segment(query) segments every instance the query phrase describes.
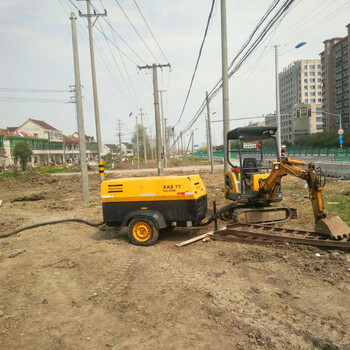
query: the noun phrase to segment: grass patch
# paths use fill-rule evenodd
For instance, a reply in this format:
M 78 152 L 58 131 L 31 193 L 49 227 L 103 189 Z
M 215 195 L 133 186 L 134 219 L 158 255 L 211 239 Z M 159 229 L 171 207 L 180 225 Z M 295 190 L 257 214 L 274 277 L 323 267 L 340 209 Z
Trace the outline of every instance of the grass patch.
M 0 173 L 0 179 L 5 178 L 18 178 L 22 177 L 25 173 L 13 172 L 4 172 Z
M 39 172 L 41 174 L 46 174 L 63 173 L 68 173 L 77 172 L 77 170 L 70 166 L 70 167 L 59 166 L 56 166 L 52 167 L 38 167 L 32 170 Z

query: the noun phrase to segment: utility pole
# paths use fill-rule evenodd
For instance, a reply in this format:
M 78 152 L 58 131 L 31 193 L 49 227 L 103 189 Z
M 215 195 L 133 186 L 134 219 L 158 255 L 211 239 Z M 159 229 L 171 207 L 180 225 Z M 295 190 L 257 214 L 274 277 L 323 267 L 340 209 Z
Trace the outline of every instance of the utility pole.
M 192 130 L 192 136 L 191 134 L 192 144 L 192 161 L 194 158 L 194 130 Z
M 280 105 L 279 84 L 279 74 L 278 69 L 279 71 L 278 64 L 278 45 L 274 45 L 275 51 L 275 71 L 276 99 L 276 106 L 277 136 L 276 134 L 277 140 L 277 150 L 278 158 L 282 157 L 281 156 L 281 124 Z
M 164 156 L 164 167 L 167 168 L 167 159 L 170 155 L 168 151 L 168 146 L 167 129 L 167 118 L 164 118 L 164 149 L 165 149 Z
M 150 126 L 149 130 L 150 134 L 150 141 L 151 155 L 152 161 L 154 158 L 154 151 L 153 142 L 152 133 L 152 129 Z
M 139 69 L 152 69 L 153 73 L 153 77 L 154 99 L 155 114 L 156 134 L 156 145 L 157 151 L 156 149 L 157 162 L 158 176 L 163 176 L 163 169 L 161 157 L 162 155 L 162 147 L 161 126 L 159 108 L 159 92 L 158 87 L 157 68 L 167 67 L 171 68 L 169 63 L 167 64 L 152 64 L 152 66 L 148 65 L 144 66 L 138 66 Z
M 122 123 L 121 119 L 119 119 L 117 120 L 118 128 L 118 132 L 117 134 L 119 138 L 119 149 L 120 161 L 122 164 L 122 158 L 123 160 L 122 153 L 122 137 L 121 139 L 122 135 Z
M 175 142 L 176 144 L 175 139 L 175 132 L 173 127 L 172 130 L 172 135 L 173 141 L 173 145 L 175 145 L 173 154 L 174 156 L 175 159 L 176 157 L 176 146 Z
M 141 121 L 143 136 L 143 143 L 144 155 L 144 159 L 146 166 L 147 164 L 147 156 L 146 141 L 145 128 L 143 122 L 143 116 L 146 115 L 143 111 L 142 107 L 140 110 Z
M 214 172 L 214 165 L 213 148 L 212 141 L 211 122 L 210 116 L 209 99 L 209 95 L 207 91 L 206 93 L 206 98 L 207 116 L 208 127 L 209 145 L 208 154 L 210 154 L 211 173 L 212 175 Z
M 137 167 L 139 171 L 139 138 L 138 121 L 138 115 L 136 115 L 136 145 L 137 161 Z
M 79 10 L 79 16 L 83 17 L 87 17 L 88 25 L 89 38 L 90 54 L 91 64 L 92 82 L 93 88 L 94 108 L 95 116 L 96 136 L 98 152 L 98 161 L 100 165 L 102 161 L 101 155 L 102 149 L 101 130 L 100 123 L 99 108 L 97 87 L 96 78 L 96 74 L 94 52 L 93 38 L 92 27 L 94 25 L 91 21 L 92 17 L 96 17 L 95 23 L 99 16 L 106 16 L 107 14 L 106 9 L 104 14 L 99 14 L 94 11 L 92 15 L 91 12 L 90 0 L 86 0 L 87 8 L 87 14 L 83 14 Z M 100 175 L 100 180 L 103 181 L 105 177 Z
M 164 166 L 165 169 L 167 166 L 167 160 L 166 143 L 166 139 L 165 120 L 164 116 L 163 97 L 163 92 L 165 92 L 168 90 L 159 90 L 161 103 L 161 116 L 162 132 L 162 136 L 163 144 L 162 142 L 163 148 Z
M 221 0 L 221 34 L 222 56 L 222 90 L 223 102 L 223 133 L 224 155 L 224 172 L 230 171 L 230 167 L 228 162 L 227 141 L 227 134 L 230 128 L 229 117 L 229 96 L 228 73 L 228 65 L 227 42 L 227 29 L 226 6 L 226 0 Z
M 181 139 L 181 144 L 182 154 L 182 158 L 184 162 L 184 143 L 183 138 L 183 134 L 181 131 L 180 135 Z
M 77 40 L 76 26 L 76 22 L 77 18 L 73 11 L 70 18 L 71 21 L 72 39 L 74 62 L 75 84 L 75 88 L 77 108 L 78 129 L 79 137 L 80 161 L 81 170 L 82 190 L 82 195 L 83 201 L 87 201 L 89 198 L 89 188 L 87 168 L 86 157 L 86 148 L 83 113 L 82 98 L 80 75 L 79 60 Z

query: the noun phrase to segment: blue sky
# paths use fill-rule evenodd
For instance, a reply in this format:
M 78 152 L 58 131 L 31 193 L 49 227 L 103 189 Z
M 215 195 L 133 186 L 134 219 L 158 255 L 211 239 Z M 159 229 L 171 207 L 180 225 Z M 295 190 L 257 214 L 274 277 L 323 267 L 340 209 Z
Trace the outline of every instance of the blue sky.
M 0 88 L 56 89 L 68 90 L 74 79 L 70 19 L 66 12 L 77 11 L 67 0 L 42 1 L 4 0 L 0 4 L 0 11 L 5 14 L 0 23 L 1 64 L 0 69 Z M 319 58 L 319 54 L 323 49 L 323 41 L 329 38 L 346 35 L 350 16 L 350 3 L 346 0 L 295 0 L 295 7 L 286 17 L 278 28 L 249 59 L 230 81 L 230 118 L 251 117 L 273 112 L 275 108 L 274 53 L 272 46 L 276 43 L 281 45 L 280 52 L 287 51 L 300 41 L 306 41 L 307 45 L 297 50 L 293 50 L 280 57 L 280 70 L 294 60 Z M 135 56 L 125 44 L 117 38 L 118 46 L 133 62 L 124 56 L 124 62 L 115 46 L 108 45 L 98 29 L 101 25 L 107 36 L 114 41 L 113 34 L 103 19 L 99 20 L 94 31 L 96 47 L 97 77 L 101 110 L 102 141 L 109 143 L 117 141 L 115 119 L 120 118 L 124 123 L 124 140 L 131 139 L 135 118 L 128 118 L 131 111 L 135 115 L 140 107 L 147 111 L 146 125 L 154 129 L 154 116 L 151 74 L 140 73 L 134 64 L 153 63 L 154 59 L 133 29 L 119 8 L 115 0 L 93 0 L 92 4 L 102 12 L 106 7 L 109 21 L 139 57 Z M 165 116 L 172 125 L 178 120 L 187 91 L 202 38 L 212 0 L 180 0 L 176 1 L 160 0 L 138 0 L 139 5 L 161 47 L 172 66 L 170 77 L 167 69 L 159 73 L 159 87 L 169 91 L 163 95 Z M 210 90 L 221 76 L 220 27 L 220 2 L 217 0 L 216 8 L 192 91 L 179 130 L 185 127 L 203 101 L 206 90 Z M 75 104 L 14 103 L 0 100 L 0 128 L 19 125 L 29 118 L 43 119 L 68 135 L 76 130 Z M 249 1 L 227 0 L 228 16 L 228 41 L 229 61 L 233 58 L 269 5 L 271 0 L 253 0 Z M 87 134 L 95 135 L 89 53 L 87 42 L 87 27 L 80 17 L 78 23 L 78 32 L 81 78 L 83 84 L 85 128 Z M 121 5 L 158 61 L 165 64 L 165 60 L 147 29 L 132 0 L 118 0 Z M 12 93 L 0 91 L 0 97 L 22 97 L 51 98 L 69 101 L 71 93 Z M 203 114 L 196 124 L 196 143 L 204 142 L 205 126 Z M 221 93 L 211 104 L 211 110 L 216 112 L 214 119 L 222 118 Z M 222 125 L 216 122 L 213 126 L 214 144 L 222 143 Z M 72 1 L 85 12 L 85 2 Z M 244 125 L 243 121 L 231 123 L 231 128 Z M 131 87 L 127 73 L 132 83 Z

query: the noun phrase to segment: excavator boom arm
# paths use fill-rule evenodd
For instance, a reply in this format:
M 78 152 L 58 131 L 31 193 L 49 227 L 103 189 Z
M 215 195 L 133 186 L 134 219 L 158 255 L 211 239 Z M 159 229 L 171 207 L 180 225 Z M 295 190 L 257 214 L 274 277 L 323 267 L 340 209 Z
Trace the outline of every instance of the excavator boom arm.
M 296 165 L 303 165 L 304 161 L 295 160 L 290 158 L 286 158 L 272 164 L 272 170 L 269 176 L 261 182 L 260 191 L 266 194 L 266 199 L 273 200 L 279 191 L 281 184 L 281 179 L 283 176 L 290 175 L 297 177 L 306 181 L 309 189 L 309 197 L 312 204 L 313 211 L 316 222 L 321 219 L 326 217 L 326 213 L 324 211 L 322 192 L 322 187 L 318 179 L 318 175 L 314 163 L 309 163 L 307 171 Z

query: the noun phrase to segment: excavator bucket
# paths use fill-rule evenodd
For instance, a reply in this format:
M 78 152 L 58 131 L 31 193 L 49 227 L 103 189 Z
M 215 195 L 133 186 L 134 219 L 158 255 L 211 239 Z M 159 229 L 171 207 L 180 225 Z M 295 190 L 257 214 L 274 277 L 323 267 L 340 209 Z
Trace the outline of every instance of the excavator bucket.
M 349 239 L 350 237 L 350 227 L 338 216 L 334 216 L 336 217 L 325 218 L 318 221 L 317 222 L 315 227 L 315 231 L 318 233 L 330 236 L 331 238 L 339 240 L 342 239 Z

